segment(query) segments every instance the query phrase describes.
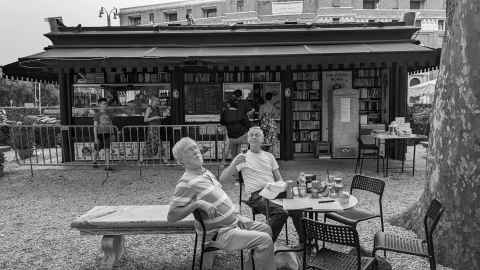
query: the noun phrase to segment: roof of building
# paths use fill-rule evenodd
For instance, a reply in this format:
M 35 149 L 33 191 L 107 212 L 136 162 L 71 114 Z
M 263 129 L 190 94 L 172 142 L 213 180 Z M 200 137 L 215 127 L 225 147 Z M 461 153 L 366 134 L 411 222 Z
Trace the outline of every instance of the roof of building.
M 267 45 L 326 44 L 389 42 L 414 42 L 410 37 L 419 29 L 412 26 L 407 26 L 402 23 L 355 23 L 333 24 L 314 24 L 297 23 L 293 24 L 244 24 L 222 25 L 208 25 L 130 26 L 108 27 L 60 27 L 56 30 L 45 35 L 53 42 L 47 49 L 55 48 L 76 47 L 148 47 L 152 46 L 169 47 L 236 46 Z
M 173 0 L 170 2 L 162 3 L 146 5 L 136 6 L 135 7 L 123 8 L 120 9 L 120 14 L 128 14 L 141 12 L 154 10 L 159 9 L 166 9 L 171 8 L 184 7 L 201 4 L 203 4 L 225 2 L 225 0 L 183 0 L 173 1 Z

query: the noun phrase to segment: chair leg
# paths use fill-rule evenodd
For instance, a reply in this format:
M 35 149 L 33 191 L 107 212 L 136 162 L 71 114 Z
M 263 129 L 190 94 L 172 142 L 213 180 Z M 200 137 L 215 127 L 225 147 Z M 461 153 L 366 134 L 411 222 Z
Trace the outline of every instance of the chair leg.
M 377 153 L 376 154 L 377 158 L 376 163 L 376 171 L 378 174 L 379 170 L 379 158 L 380 158 L 379 154 L 379 150 L 377 148 Z
M 358 151 L 357 158 L 355 164 L 355 170 L 354 168 L 355 173 L 357 173 L 360 160 L 360 150 L 361 152 L 360 148 Z
M 198 235 L 199 234 L 195 233 L 194 251 L 193 252 L 192 268 L 192 270 L 196 269 L 195 268 L 196 255 L 197 247 L 198 239 Z
M 243 250 L 240 250 L 240 262 L 241 270 L 244 270 L 244 261 Z
M 205 245 L 205 241 L 202 240 L 201 246 L 200 257 L 200 262 L 199 262 L 200 264 L 199 269 L 202 270 L 203 268 L 203 260 Z
M 359 173 L 362 174 L 363 165 L 364 159 L 363 155 L 360 160 L 360 168 Z
M 288 232 L 288 226 L 286 222 L 285 225 L 285 232 L 286 244 L 289 245 Z
M 323 222 L 326 223 L 327 217 L 325 212 L 324 214 L 324 218 Z M 322 241 L 322 248 L 325 248 L 325 241 Z M 318 250 L 317 251 L 318 253 Z
M 430 270 L 436 270 L 436 263 L 434 255 L 433 257 L 432 255 L 429 259 L 430 266 Z
M 381 231 L 384 232 L 384 223 L 383 216 L 384 215 L 380 216 L 381 227 Z M 384 255 L 385 259 L 387 257 L 386 252 L 386 250 L 384 250 Z

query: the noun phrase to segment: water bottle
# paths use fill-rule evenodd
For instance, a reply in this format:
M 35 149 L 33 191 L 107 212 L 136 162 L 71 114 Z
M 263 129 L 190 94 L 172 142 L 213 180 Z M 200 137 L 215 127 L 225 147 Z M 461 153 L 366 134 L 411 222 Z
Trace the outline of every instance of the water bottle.
M 299 176 L 298 182 L 299 190 L 299 197 L 304 197 L 306 194 L 307 187 L 306 184 L 306 180 L 305 173 L 303 172 L 301 172 Z

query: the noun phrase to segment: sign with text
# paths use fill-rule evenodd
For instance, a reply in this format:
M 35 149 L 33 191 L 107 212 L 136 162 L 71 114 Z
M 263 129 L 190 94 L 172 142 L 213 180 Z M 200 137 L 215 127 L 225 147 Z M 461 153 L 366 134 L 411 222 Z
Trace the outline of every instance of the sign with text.
M 275 15 L 299 14 L 303 13 L 303 1 L 289 1 L 287 2 L 272 2 L 272 14 Z

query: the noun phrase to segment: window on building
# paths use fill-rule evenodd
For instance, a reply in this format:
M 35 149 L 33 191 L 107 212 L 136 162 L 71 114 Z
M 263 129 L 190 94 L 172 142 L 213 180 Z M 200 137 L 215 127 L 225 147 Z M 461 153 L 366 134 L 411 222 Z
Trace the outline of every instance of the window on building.
M 155 20 L 155 18 L 154 13 L 150 13 L 149 16 L 149 22 L 150 24 L 154 24 Z
M 176 12 L 168 12 L 170 13 L 165 13 L 165 21 L 169 22 L 173 22 L 178 20 L 178 17 Z
M 332 0 L 332 6 L 335 7 L 340 7 L 341 6 L 340 1 L 341 0 Z
M 241 12 L 244 11 L 244 0 L 237 0 L 236 4 L 236 8 L 237 12 Z
M 399 20 L 397 19 L 392 19 L 392 22 L 399 22 Z
M 442 31 L 446 30 L 444 28 L 445 21 L 443 20 L 438 20 L 438 31 Z
M 421 20 L 415 20 L 415 22 L 414 26 L 417 27 L 421 27 L 422 25 L 422 24 Z
M 410 9 L 421 9 L 423 8 L 423 4 L 424 0 L 410 0 Z
M 339 23 L 340 22 L 340 18 L 336 17 L 334 18 L 332 18 L 333 23 Z
M 363 9 L 376 9 L 377 7 L 378 0 L 363 0 Z
M 203 11 L 203 17 L 208 18 L 213 17 L 217 17 L 217 9 L 216 7 L 214 8 L 204 8 Z
M 131 16 L 133 17 L 129 17 L 129 25 L 140 25 L 141 23 L 141 16 Z

